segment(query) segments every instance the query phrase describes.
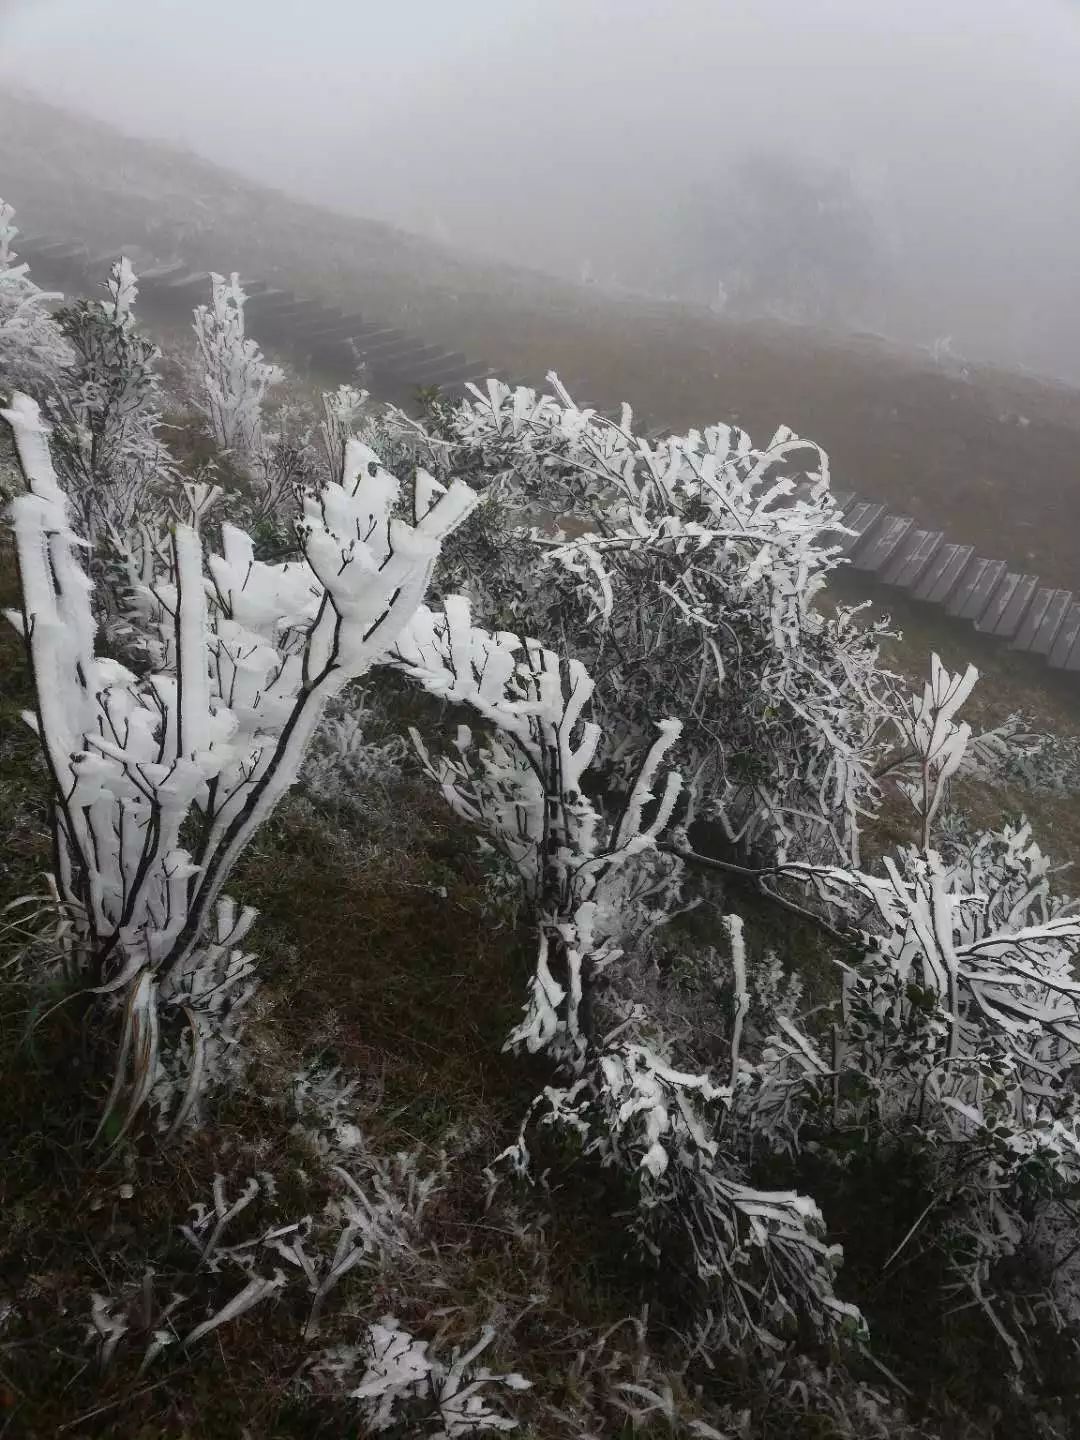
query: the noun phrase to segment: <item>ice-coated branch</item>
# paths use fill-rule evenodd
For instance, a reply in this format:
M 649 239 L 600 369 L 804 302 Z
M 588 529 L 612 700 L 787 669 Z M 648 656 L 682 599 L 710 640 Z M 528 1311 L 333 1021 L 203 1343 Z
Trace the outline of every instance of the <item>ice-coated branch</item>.
M 266 362 L 256 342 L 245 335 L 244 307 L 246 296 L 235 272 L 228 280 L 216 273 L 211 276 L 211 301 L 195 310 L 193 328 L 203 373 L 207 415 L 215 441 L 224 449 L 233 451 L 242 461 L 257 455 L 262 447 L 263 404 L 269 390 L 284 378 L 280 368 Z
M 147 494 L 173 488 L 176 469 L 160 437 L 162 395 L 156 368 L 161 351 L 138 332 L 134 312 L 138 283 L 129 261 L 123 257 L 114 264 L 105 285 L 108 300 L 83 301 L 60 312 L 59 323 L 74 355 L 64 386 L 50 399 L 49 412 L 55 421 L 53 450 L 59 474 L 85 536 L 93 545 L 127 531 L 145 505 Z
M 536 929 L 537 959 L 524 1016 L 507 1045 L 551 1055 L 560 1083 L 547 1086 L 528 1113 L 519 1138 L 500 1158 L 527 1172 L 529 1123 L 561 1126 L 577 1134 L 587 1152 L 628 1172 L 639 1188 L 641 1241 L 658 1257 L 674 1231 L 688 1241 L 699 1281 L 722 1294 L 731 1343 L 777 1347 L 776 1317 L 800 1315 L 828 1334 L 845 1322 L 862 1325 L 858 1312 L 835 1296 L 832 1280 L 841 1252 L 825 1243 L 818 1207 L 798 1193 L 758 1191 L 722 1154 L 715 1133 L 740 1081 L 739 1032 L 746 1001 L 745 954 L 738 917 L 729 921 L 739 1008 L 727 1083 L 681 1069 L 635 1035 L 638 1020 L 655 1032 L 655 1023 L 635 1012 L 606 1035 L 597 1032 L 593 1011 L 604 978 L 671 906 L 674 886 L 656 844 L 671 819 L 682 783 L 677 771 L 656 783 L 665 757 L 679 739 L 680 723 L 666 720 L 633 775 L 619 813 L 610 819 L 582 791 L 582 777 L 597 748 L 601 729 L 583 716 L 594 687 L 578 662 L 563 663 L 537 642 L 473 627 L 466 602 L 455 596 L 441 615 L 422 608 L 395 647 L 396 662 L 433 693 L 472 706 L 495 731 L 478 743 L 469 727 L 460 725 L 453 753 L 434 758 L 417 733 L 413 737 L 423 763 L 453 808 L 498 844 L 517 867 Z
M 49 310 L 49 304 L 63 298 L 59 293 L 42 291 L 30 278 L 28 265 L 19 262 L 14 246 L 18 232 L 14 222 L 14 208 L 0 197 L 0 397 L 18 389 L 30 391 L 42 397 L 53 392 L 74 358 Z
M 235 907 L 221 890 L 248 841 L 295 781 L 325 702 L 387 653 L 422 601 L 442 539 L 465 516 L 475 499 L 467 486 L 420 481 L 417 523 L 410 526 L 393 514 L 399 485 L 359 441 L 350 442 L 341 480 L 316 486 L 305 496 L 300 561 L 272 566 L 255 560 L 250 538 L 225 525 L 221 554 L 206 557 L 194 526 L 177 521 L 166 538 L 147 531 L 129 549 L 129 603 L 155 667 L 143 677 L 97 652 L 90 583 L 76 556 L 83 544 L 72 530 L 36 404 L 22 395 L 6 410 L 29 489 L 11 506 L 22 587 L 22 628 L 33 668 L 38 731 L 52 782 L 59 892 L 70 917 L 69 961 L 74 971 L 123 1008 L 120 1061 L 106 1115 L 129 1089 L 121 1133 L 153 1094 L 175 1127 L 196 1108 L 199 1094 L 226 1073 L 237 1046 L 237 1017 L 254 984 L 252 957 L 241 949 L 255 912 Z
M 432 462 L 476 474 L 523 521 L 501 567 L 497 550 L 487 547 L 487 573 L 469 574 L 470 586 L 499 613 L 513 612 L 522 628 L 555 649 L 565 633 L 595 682 L 592 709 L 616 765 L 644 742 L 658 705 L 683 721 L 678 761 L 695 782 L 699 818 L 718 822 L 734 846 L 841 863 L 858 863 L 861 816 L 878 802 L 876 771 L 892 722 L 894 682 L 877 666 L 877 629 L 856 626 L 844 608 L 827 617 L 814 603 L 840 558 L 841 522 L 830 488 L 828 461 L 821 449 L 781 426 L 763 449 L 732 426 L 718 425 L 653 442 L 636 433 L 628 406 L 616 422 L 579 407 L 553 374 L 549 395 L 491 380 L 445 417 L 439 443 L 428 442 Z M 405 454 L 424 447 L 414 425 L 398 422 Z M 520 574 L 524 546 L 531 546 L 534 577 Z

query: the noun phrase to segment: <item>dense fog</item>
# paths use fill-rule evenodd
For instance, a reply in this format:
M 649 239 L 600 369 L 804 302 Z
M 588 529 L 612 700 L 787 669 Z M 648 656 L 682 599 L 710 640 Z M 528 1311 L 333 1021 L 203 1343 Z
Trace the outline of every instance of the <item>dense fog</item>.
M 454 245 L 587 281 L 834 329 L 863 329 L 1080 380 L 1080 6 L 1061 0 L 680 0 L 456 0 L 400 0 L 394 6 L 345 0 L 30 0 L 0 5 L 0 76 L 141 135 L 165 138 L 308 199 L 395 222 Z

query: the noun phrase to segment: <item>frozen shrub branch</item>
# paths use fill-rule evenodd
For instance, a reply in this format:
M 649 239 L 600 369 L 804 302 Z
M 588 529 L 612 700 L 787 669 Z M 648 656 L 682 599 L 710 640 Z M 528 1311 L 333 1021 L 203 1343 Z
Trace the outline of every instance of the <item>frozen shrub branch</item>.
M 414 526 L 391 515 L 399 487 L 363 445 L 351 442 L 343 476 L 309 491 L 300 527 L 301 561 L 274 566 L 257 562 L 247 535 L 223 525 L 221 553 L 204 558 L 199 534 L 191 523 L 176 523 L 166 539 L 145 528 L 128 550 L 129 606 L 154 668 L 142 677 L 96 651 L 91 595 L 36 405 L 18 395 L 7 412 L 29 490 L 12 505 L 23 601 L 15 620 L 24 634 L 35 680 L 37 713 L 29 717 L 40 738 L 51 779 L 58 888 L 71 922 L 66 953 L 71 971 L 123 1008 L 119 1060 L 107 1116 L 129 1090 L 121 1134 L 153 1093 L 176 1129 L 227 1064 L 236 1040 L 236 1019 L 253 985 L 254 960 L 240 948 L 256 917 L 221 894 L 229 873 L 248 841 L 296 779 L 325 702 L 384 656 L 421 601 L 443 536 L 466 515 L 474 497 L 463 484 L 444 490 L 421 477 Z M 183 1043 L 163 1044 L 162 1018 L 188 1036 Z
M 42 291 L 30 278 L 28 265 L 19 262 L 14 247 L 18 232 L 14 222 L 15 209 L 0 198 L 0 394 L 18 390 L 30 391 L 41 399 L 52 392 L 73 358 L 61 332 L 49 310 L 49 303 L 63 299 L 58 293 Z
M 248 461 L 262 451 L 263 404 L 269 390 L 284 378 L 281 369 L 266 362 L 256 342 L 246 336 L 244 311 L 245 295 L 235 272 L 228 281 L 218 273 L 211 276 L 211 304 L 196 308 L 193 327 L 203 374 L 207 415 L 213 437 L 223 450 L 234 452 L 241 461 Z M 333 473 L 340 474 L 340 464 Z

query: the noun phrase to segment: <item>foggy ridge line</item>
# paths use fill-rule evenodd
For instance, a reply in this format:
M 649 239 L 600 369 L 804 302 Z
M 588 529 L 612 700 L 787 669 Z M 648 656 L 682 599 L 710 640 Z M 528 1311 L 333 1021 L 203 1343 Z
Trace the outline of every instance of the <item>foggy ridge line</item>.
M 1080 602 L 1071 591 L 1042 585 L 1037 575 L 1010 569 L 1007 561 L 977 556 L 974 547 L 946 539 L 944 532 L 920 528 L 915 517 L 890 512 L 885 504 L 865 499 L 852 491 L 834 491 L 847 534 L 836 536 L 853 569 L 939 609 L 952 620 L 972 622 L 976 631 L 1009 643 L 1010 648 L 1044 657 L 1051 669 L 1080 674 Z M 261 334 L 330 372 L 352 379 L 361 363 L 372 394 L 380 400 L 401 400 L 419 388 L 438 389 L 447 399 L 464 398 L 468 384 L 496 376 L 493 368 L 359 313 L 354 315 L 259 280 L 245 281 L 246 309 Z M 84 244 L 38 234 L 20 235 L 20 250 L 39 265 L 86 277 L 119 258 L 114 249 L 92 255 Z M 145 269 L 139 277 L 142 293 L 166 308 L 187 308 L 206 293 L 210 271 L 192 271 L 183 260 Z M 652 441 L 669 432 L 655 425 L 643 431 Z M 535 382 L 513 376 L 507 383 L 536 387 Z

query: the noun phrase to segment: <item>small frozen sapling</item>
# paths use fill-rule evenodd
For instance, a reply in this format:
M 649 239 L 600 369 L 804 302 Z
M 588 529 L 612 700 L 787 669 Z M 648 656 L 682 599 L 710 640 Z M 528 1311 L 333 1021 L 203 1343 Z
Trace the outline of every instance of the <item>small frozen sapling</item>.
M 75 357 L 65 384 L 50 401 L 49 412 L 54 422 L 53 449 L 60 479 L 81 525 L 82 535 L 94 546 L 123 535 L 147 507 L 148 494 L 174 482 L 175 473 L 168 451 L 159 438 L 162 396 L 156 367 L 161 351 L 138 331 L 135 320 L 136 278 L 128 260 L 122 258 L 114 265 L 106 284 L 108 300 L 83 301 L 61 312 L 60 325 Z
M 260 453 L 263 443 L 263 407 L 268 391 L 285 377 L 279 368 L 266 362 L 256 342 L 246 336 L 244 308 L 246 297 L 235 272 L 227 282 L 219 273 L 211 276 L 211 304 L 196 308 L 193 327 L 202 370 L 206 413 L 214 440 L 224 449 L 232 452 L 244 463 Z
M 72 355 L 49 309 L 49 303 L 63 298 L 58 294 L 42 291 L 30 278 L 28 265 L 19 262 L 14 246 L 18 232 L 14 222 L 14 208 L 0 199 L 0 397 L 17 389 L 26 390 L 42 398 L 54 390 L 72 360 Z

